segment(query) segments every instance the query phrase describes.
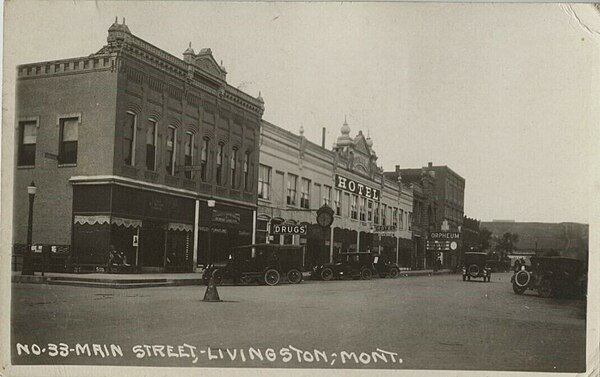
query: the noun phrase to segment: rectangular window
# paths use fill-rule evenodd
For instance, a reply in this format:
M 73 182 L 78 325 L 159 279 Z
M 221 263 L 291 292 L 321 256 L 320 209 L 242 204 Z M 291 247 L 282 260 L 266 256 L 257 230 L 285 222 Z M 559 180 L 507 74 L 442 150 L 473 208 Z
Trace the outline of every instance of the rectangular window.
M 301 194 L 300 205 L 301 207 L 306 209 L 310 208 L 310 187 L 311 181 L 307 179 L 303 178 L 302 180 L 301 189 Z
M 249 152 L 246 152 L 244 158 L 243 172 L 244 176 L 244 188 L 247 192 L 248 191 L 250 190 L 249 173 Z
M 379 202 L 375 202 L 374 220 L 375 225 L 376 224 L 379 224 L 380 205 L 380 203 Z
M 176 138 L 176 128 L 172 126 L 169 126 L 167 132 L 167 144 L 166 148 L 167 154 L 167 163 L 165 167 L 167 174 L 171 175 L 175 174 Z
M 342 216 L 342 191 L 337 189 L 336 189 L 335 208 L 335 214 L 339 216 Z
M 397 228 L 398 222 L 398 208 L 395 208 L 394 206 L 392 213 L 392 224 L 394 228 Z
M 352 195 L 350 210 L 351 215 L 351 219 L 358 219 L 358 215 L 357 206 L 358 196 L 354 195 Z
M 331 207 L 331 198 L 332 188 L 329 186 L 324 186 L 323 197 L 323 205 L 326 205 Z
M 206 182 L 207 180 L 208 159 L 209 139 L 207 138 L 203 138 L 202 141 L 201 153 L 200 170 L 200 174 L 202 181 Z
M 157 133 L 157 122 L 149 118 L 148 123 L 148 127 L 146 131 L 146 168 L 151 171 L 155 171 L 156 167 L 156 155 Z
M 408 212 L 407 220 L 408 224 L 408 230 L 411 230 L 412 228 L 412 220 L 413 220 L 412 216 L 412 212 Z
M 236 184 L 237 164 L 237 149 L 233 149 L 231 153 L 230 165 L 231 177 L 231 186 L 232 188 L 236 188 Z
M 366 198 L 362 197 L 361 199 L 360 197 L 360 219 L 361 221 L 365 221 L 366 219 Z
M 186 132 L 186 138 L 184 152 L 185 152 L 184 163 L 185 166 L 189 166 L 193 165 L 193 157 L 194 141 L 194 137 L 193 133 L 189 132 Z M 184 174 L 187 179 L 192 179 L 192 172 L 191 170 L 187 170 L 183 172 L 185 173 Z
M 127 111 L 126 115 L 124 127 L 123 146 L 123 159 L 125 164 L 131 166 L 135 166 L 135 142 L 136 120 L 136 115 Z
M 401 209 L 398 211 L 400 212 L 399 217 L 399 222 L 400 220 L 399 227 L 400 229 L 404 229 L 404 211 L 405 210 Z
M 373 208 L 373 201 L 369 200 L 368 203 L 367 220 L 369 222 L 373 221 L 372 220 Z
M 77 163 L 78 137 L 78 132 L 79 118 L 63 118 L 59 120 L 60 134 L 58 164 L 73 164 Z
M 287 204 L 290 205 L 296 205 L 297 182 L 298 177 L 292 174 L 288 174 L 287 189 Z
M 19 138 L 18 161 L 18 166 L 35 166 L 35 160 L 37 137 L 37 121 L 24 121 L 19 123 Z
M 386 220 L 387 209 L 387 205 L 386 204 L 382 204 L 381 213 L 382 221 L 382 225 L 385 226 L 387 225 Z
M 223 144 L 219 144 L 217 149 L 216 162 L 216 182 L 218 185 L 222 185 L 223 177 L 222 178 L 223 168 L 224 146 Z
M 258 198 L 269 200 L 270 198 L 271 171 L 271 167 L 266 166 L 261 164 L 259 167 L 258 193 Z

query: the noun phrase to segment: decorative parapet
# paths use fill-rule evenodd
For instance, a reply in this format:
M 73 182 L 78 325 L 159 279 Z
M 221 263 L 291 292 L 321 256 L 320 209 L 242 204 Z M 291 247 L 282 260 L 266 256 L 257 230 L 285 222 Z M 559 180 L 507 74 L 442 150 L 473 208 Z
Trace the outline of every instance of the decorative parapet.
M 115 70 L 115 66 L 116 56 L 109 56 L 97 57 L 93 56 L 66 59 L 50 61 L 19 65 L 17 67 L 17 79 L 32 77 L 56 75 L 79 73 L 87 71 L 108 70 Z

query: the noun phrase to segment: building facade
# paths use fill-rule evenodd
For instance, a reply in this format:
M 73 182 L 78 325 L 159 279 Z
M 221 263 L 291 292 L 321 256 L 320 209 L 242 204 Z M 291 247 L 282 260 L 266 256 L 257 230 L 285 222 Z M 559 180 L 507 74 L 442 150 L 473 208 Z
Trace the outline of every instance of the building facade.
M 380 253 L 399 263 L 402 267 L 411 268 L 410 259 L 412 250 L 411 229 L 412 203 L 412 189 L 394 180 L 386 179 L 376 163 L 377 159 L 371 138 L 366 138 L 360 131 L 353 139 L 350 135 L 350 127 L 345 122 L 340 134 L 331 151 L 305 139 L 301 128 L 299 136 L 263 120 L 260 141 L 261 150 L 258 189 L 257 242 L 306 245 L 306 265 L 313 265 L 333 261 L 340 252 L 372 251 Z M 307 225 L 307 235 L 274 235 L 270 230 L 277 224 L 292 225 Z M 331 227 L 323 228 L 316 224 L 316 209 L 326 204 L 334 210 L 334 221 Z
M 260 124 L 265 105 L 261 97 L 255 98 L 227 84 L 225 68 L 216 62 L 210 49 L 203 49 L 197 54 L 189 47 L 180 59 L 133 35 L 125 24 L 116 22 L 108 29 L 107 44 L 97 52 L 85 57 L 20 65 L 18 69 L 17 92 L 15 202 L 15 244 L 25 244 L 27 228 L 27 185 L 33 180 L 38 188 L 34 208 L 33 243 L 69 246 L 71 263 L 79 265 L 102 266 L 107 262 L 110 245 L 125 253 L 129 262 L 147 271 L 190 271 L 206 261 L 208 226 L 212 212 L 213 226 L 213 250 L 224 250 L 227 246 L 251 243 L 256 206 Z M 214 210 L 209 210 L 206 202 L 210 199 L 217 201 Z
M 413 249 L 411 260 L 411 265 L 412 269 L 432 269 L 437 255 L 433 251 L 427 250 L 426 245 L 428 234 L 436 229 L 435 221 L 437 210 L 437 203 L 434 192 L 435 180 L 435 174 L 422 169 L 405 169 L 401 170 L 399 165 L 396 165 L 394 172 L 385 172 L 384 175 L 391 180 L 397 180 L 403 184 L 413 189 L 413 206 L 412 227 Z

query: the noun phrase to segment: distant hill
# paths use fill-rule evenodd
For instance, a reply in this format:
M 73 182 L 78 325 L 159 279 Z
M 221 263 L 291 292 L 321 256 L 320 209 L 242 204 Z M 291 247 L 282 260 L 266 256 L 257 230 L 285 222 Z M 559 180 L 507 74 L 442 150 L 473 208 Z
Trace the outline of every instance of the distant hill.
M 496 221 L 488 222 L 482 221 L 479 228 L 486 228 L 492 232 L 492 237 L 500 237 L 507 232 L 519 234 L 519 241 L 516 248 L 525 251 L 532 251 L 536 250 L 540 253 L 551 251 L 557 252 L 564 256 L 586 260 L 589 248 L 589 227 L 587 224 L 573 223 L 548 223 L 530 222 Z

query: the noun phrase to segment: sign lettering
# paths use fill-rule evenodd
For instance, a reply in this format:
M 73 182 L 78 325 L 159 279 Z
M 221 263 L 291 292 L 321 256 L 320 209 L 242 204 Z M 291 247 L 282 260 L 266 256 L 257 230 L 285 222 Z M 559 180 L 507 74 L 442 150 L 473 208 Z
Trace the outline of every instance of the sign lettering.
M 352 193 L 370 199 L 377 201 L 380 199 L 380 190 L 367 186 L 363 184 L 342 176 L 336 174 L 335 179 L 335 187 Z
M 288 234 L 297 235 L 307 235 L 307 225 L 277 225 L 271 225 L 271 234 L 276 235 L 290 235 Z

